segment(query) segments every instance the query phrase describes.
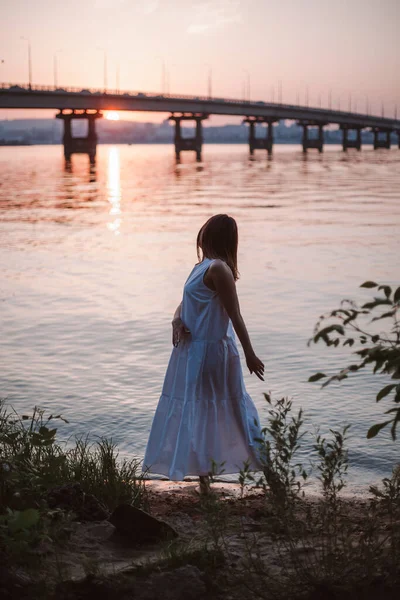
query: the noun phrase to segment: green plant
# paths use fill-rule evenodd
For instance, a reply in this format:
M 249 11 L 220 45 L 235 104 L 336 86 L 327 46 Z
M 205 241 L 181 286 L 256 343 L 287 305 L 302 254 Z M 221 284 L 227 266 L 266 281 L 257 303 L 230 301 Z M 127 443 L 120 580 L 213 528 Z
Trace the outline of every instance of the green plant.
M 0 401 L 0 552 L 6 555 L 12 555 L 15 549 L 28 550 L 44 539 L 50 541 L 59 537 L 61 524 L 72 517 L 66 510 L 48 508 L 47 499 L 49 490 L 71 483 L 79 483 L 84 492 L 92 494 L 110 510 L 121 503 L 129 503 L 141 508 L 147 505 L 147 496 L 143 476 L 140 470 L 140 461 L 136 459 L 120 459 L 117 447 L 112 441 L 102 438 L 90 444 L 88 437 L 77 439 L 71 443 L 60 443 L 57 439 L 57 428 L 50 426 L 56 419 L 66 421 L 59 415 L 46 416 L 43 410 L 35 407 L 31 415 L 18 416 L 16 412 Z
M 27 509 L 23 511 L 15 511 L 11 509 L 7 509 L 5 513 L 0 515 L 0 546 L 7 549 L 7 553 L 14 556 L 26 550 L 36 541 L 38 532 L 37 526 L 41 515 L 37 509 Z
M 372 281 L 366 281 L 360 287 L 369 289 L 376 288 L 382 293 L 374 297 L 372 301 L 364 303 L 361 307 L 351 300 L 342 300 L 340 308 L 321 316 L 315 327 L 313 336 L 308 343 L 317 343 L 321 340 L 328 346 L 365 346 L 355 351 L 357 360 L 330 377 L 320 371 L 309 378 L 310 383 L 327 378 L 322 387 L 334 381 L 341 381 L 345 379 L 352 373 L 359 371 L 367 366 L 373 366 L 373 373 L 377 373 L 389 375 L 395 380 L 400 379 L 400 322 L 398 318 L 398 314 L 400 307 L 400 286 L 393 292 L 391 287 L 387 285 L 380 285 Z M 391 394 L 396 405 L 384 413 L 391 416 L 384 422 L 370 426 L 366 437 L 371 438 L 377 435 L 381 429 L 391 424 L 391 434 L 393 441 L 396 437 L 396 428 L 400 420 L 400 383 L 392 383 L 384 386 L 377 395 L 376 399 L 377 403 Z M 386 332 L 375 331 L 373 323 L 383 320 L 390 320 L 391 324 Z M 372 316 L 368 324 L 360 323 Z
M 140 508 L 147 507 L 147 498 L 144 479 L 141 473 L 141 461 L 135 458 L 129 459 L 119 459 L 118 448 L 114 442 L 105 438 L 100 438 L 92 444 L 87 437 L 76 439 L 74 446 L 66 451 L 66 459 L 64 476 L 64 482 L 79 482 L 86 493 L 90 493 L 94 495 L 112 511 L 120 503 L 128 503 Z
M 400 467 L 395 471 L 391 480 L 383 480 L 383 488 L 375 491 L 375 502 L 348 500 L 342 498 L 341 493 L 346 484 L 348 465 L 348 454 L 346 446 L 348 425 L 340 431 L 330 430 L 330 436 L 316 435 L 314 449 L 318 460 L 313 463 L 313 469 L 317 474 L 322 490 L 322 498 L 307 498 L 304 494 L 295 503 L 291 502 L 289 511 L 279 510 L 281 505 L 280 494 L 267 493 L 273 510 L 271 520 L 271 510 L 263 511 L 259 524 L 261 533 L 257 536 L 243 528 L 244 546 L 246 550 L 243 584 L 255 596 L 265 599 L 339 597 L 347 598 L 362 597 L 370 592 L 378 582 L 384 591 L 398 589 L 400 556 Z M 270 563 L 270 555 L 265 553 L 265 543 L 269 544 L 272 539 L 274 546 L 275 565 Z M 245 468 L 238 482 L 244 486 Z M 290 410 L 285 417 L 290 418 Z
M 393 470 L 391 477 L 382 479 L 382 487 L 370 486 L 370 491 L 373 495 L 372 506 L 376 513 L 379 511 L 380 515 L 387 519 L 388 523 L 388 534 L 390 546 L 390 562 L 392 573 L 397 574 L 399 570 L 400 558 L 400 465 L 397 465 Z
M 166 545 L 162 550 L 160 560 L 156 563 L 149 564 L 149 570 L 154 570 L 156 566 L 159 570 L 175 569 L 187 564 L 191 564 L 197 566 L 200 570 L 212 571 L 225 563 L 224 555 L 221 548 L 212 548 L 205 542 L 199 542 L 193 541 L 186 543 L 179 540 L 174 540 Z
M 339 572 L 344 569 L 352 550 L 351 540 L 353 532 L 349 529 L 347 520 L 343 516 L 343 506 L 339 494 L 345 486 L 348 467 L 348 452 L 345 446 L 346 435 L 350 425 L 346 425 L 342 431 L 330 430 L 331 439 L 328 439 L 317 433 L 313 447 L 319 460 L 316 464 L 317 475 L 322 487 L 322 499 L 313 507 L 307 507 L 306 514 L 306 522 L 308 531 L 316 541 L 312 546 L 320 548 L 317 553 L 308 563 L 308 578 L 321 578 L 321 576 L 327 580 L 335 580 Z
M 210 490 L 207 494 L 200 494 L 200 511 L 203 516 L 206 527 L 206 536 L 211 542 L 213 552 L 220 554 L 225 546 L 227 525 L 227 513 L 224 505 L 214 491 Z
M 262 437 L 257 440 L 262 468 L 262 475 L 256 482 L 259 487 L 263 487 L 267 495 L 271 497 L 273 505 L 281 509 L 286 509 L 295 496 L 300 492 L 303 483 L 307 478 L 307 473 L 300 462 L 296 462 L 296 458 L 300 445 L 300 441 L 304 435 L 301 431 L 303 424 L 303 412 L 301 408 L 296 415 L 292 417 L 292 401 L 286 398 L 277 401 L 273 404 L 270 394 L 263 394 L 270 407 L 267 426 L 262 429 Z M 239 477 L 255 481 L 254 476 L 249 473 L 245 464 L 245 469 Z
M 376 499 L 378 499 L 382 507 L 389 512 L 400 511 L 400 465 L 397 465 L 393 470 L 391 478 L 385 478 L 382 480 L 383 488 L 379 488 L 376 486 L 370 486 L 370 491 Z
M 337 506 L 338 494 L 346 484 L 345 479 L 348 467 L 348 452 L 345 447 L 346 435 L 350 425 L 344 427 L 342 432 L 330 429 L 333 439 L 327 440 L 319 434 L 316 435 L 314 448 L 320 460 L 316 467 L 319 473 L 318 478 L 322 484 L 323 495 L 325 499 L 332 506 Z
M 58 474 L 63 467 L 65 456 L 55 442 L 57 429 L 50 429 L 50 421 L 57 419 L 63 419 L 60 415 L 44 418 L 44 411 L 36 407 L 31 416 L 25 415 L 19 416 L 14 410 L 7 407 L 4 402 L 0 400 L 0 463 L 2 467 L 0 471 L 0 513 L 5 507 L 20 508 L 32 507 L 39 502 L 41 494 L 48 484 L 58 478 Z
M 56 419 L 66 420 L 61 415 L 45 417 L 45 411 L 36 407 L 31 415 L 19 416 L 0 402 L 0 482 L 0 513 L 5 507 L 22 508 L 37 506 L 47 489 L 70 483 L 79 482 L 85 492 L 93 494 L 111 510 L 120 503 L 125 502 L 142 508 L 146 502 L 146 496 L 144 480 L 140 470 L 141 462 L 137 459 L 120 459 L 116 444 L 111 440 L 100 438 L 92 444 L 87 437 L 75 439 L 73 444 L 61 443 L 57 442 L 57 428 L 50 429 L 49 423 Z

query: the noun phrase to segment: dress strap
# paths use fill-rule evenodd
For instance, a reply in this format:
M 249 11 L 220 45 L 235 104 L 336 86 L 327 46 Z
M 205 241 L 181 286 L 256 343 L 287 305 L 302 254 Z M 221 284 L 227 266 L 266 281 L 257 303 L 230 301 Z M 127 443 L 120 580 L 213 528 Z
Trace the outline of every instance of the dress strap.
M 199 263 L 197 271 L 200 273 L 204 274 L 208 269 L 214 261 L 215 259 L 206 258 L 200 263 Z

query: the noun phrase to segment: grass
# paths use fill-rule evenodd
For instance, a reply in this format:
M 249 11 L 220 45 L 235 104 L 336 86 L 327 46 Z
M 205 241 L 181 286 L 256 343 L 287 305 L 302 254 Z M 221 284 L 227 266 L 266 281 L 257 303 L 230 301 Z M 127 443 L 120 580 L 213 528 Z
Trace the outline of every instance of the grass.
M 93 494 L 106 510 L 111 511 L 120 503 L 128 503 L 140 508 L 146 508 L 146 492 L 139 459 L 119 459 L 117 445 L 103 437 L 92 443 L 88 437 L 75 439 L 72 444 L 58 442 L 56 424 L 66 420 L 60 415 L 46 415 L 45 410 L 35 407 L 31 415 L 19 415 L 2 401 L 0 405 L 0 553 L 4 559 L 8 555 L 21 557 L 43 539 L 51 539 L 52 534 L 57 534 L 60 522 L 73 516 L 64 511 L 50 508 L 47 502 L 47 493 L 62 485 L 78 483 L 85 494 Z
M 225 563 L 225 557 L 221 549 L 217 550 L 208 546 L 207 543 L 200 544 L 184 543 L 174 540 L 164 547 L 161 552 L 160 558 L 158 561 L 134 567 L 130 572 L 141 577 L 145 577 L 154 572 L 172 570 L 188 564 L 194 565 L 204 572 L 213 573 L 219 568 L 224 567 Z

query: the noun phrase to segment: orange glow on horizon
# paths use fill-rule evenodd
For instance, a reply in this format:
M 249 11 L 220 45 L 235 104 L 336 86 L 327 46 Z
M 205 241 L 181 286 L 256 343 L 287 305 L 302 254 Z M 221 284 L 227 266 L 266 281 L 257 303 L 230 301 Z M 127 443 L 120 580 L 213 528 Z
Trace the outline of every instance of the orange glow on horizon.
M 106 111 L 105 113 L 105 117 L 107 120 L 116 121 L 120 120 L 120 117 L 118 112 L 116 111 Z

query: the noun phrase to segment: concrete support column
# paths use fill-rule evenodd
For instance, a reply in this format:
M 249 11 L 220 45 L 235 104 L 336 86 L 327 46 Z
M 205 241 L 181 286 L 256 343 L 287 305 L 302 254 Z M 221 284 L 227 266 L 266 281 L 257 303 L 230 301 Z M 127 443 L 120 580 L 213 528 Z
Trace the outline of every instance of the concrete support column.
M 361 130 L 359 127 L 357 130 L 357 139 L 356 137 L 357 145 L 357 150 L 361 151 Z
M 196 131 L 195 138 L 196 150 L 195 148 L 196 154 L 196 160 L 199 161 L 201 160 L 201 154 L 203 141 L 202 130 L 202 119 L 197 117 L 196 122 Z
M 378 149 L 379 145 L 379 132 L 378 130 L 374 130 L 374 150 Z
M 319 127 L 319 147 L 318 149 L 321 154 L 323 151 L 324 136 L 323 135 L 323 127 L 321 124 Z
M 72 137 L 72 132 L 71 128 L 72 124 L 72 120 L 71 118 L 69 118 L 64 119 L 64 128 L 63 141 L 64 145 L 69 142 Z
M 302 146 L 304 154 L 306 151 L 307 153 L 308 145 L 308 125 L 303 125 L 303 131 Z
M 255 143 L 255 121 L 251 120 L 250 122 L 249 120 L 249 147 L 250 155 L 254 155 Z
M 374 149 L 383 148 L 390 149 L 391 145 L 391 131 L 389 130 L 385 130 L 375 129 L 373 130 L 374 136 Z M 383 134 L 384 136 L 382 139 L 379 134 Z M 400 143 L 399 146 L 400 148 Z
M 272 119 L 264 117 L 249 117 L 244 119 L 243 123 L 247 123 L 249 126 L 249 147 L 250 155 L 254 155 L 254 150 L 259 149 L 263 149 L 267 150 L 268 154 L 272 154 L 273 146 L 273 124 L 278 119 Z M 266 125 L 265 137 L 256 137 L 256 132 L 255 128 L 257 123 Z
M 95 118 L 93 115 L 89 115 L 88 118 L 88 139 L 93 140 L 91 141 L 97 142 L 97 138 L 95 124 Z
M 343 151 L 347 151 L 348 147 L 348 132 L 347 128 L 343 128 L 342 130 L 343 134 Z
M 268 123 L 266 137 L 266 147 L 268 154 L 272 154 L 273 144 L 273 122 L 269 121 Z
M 180 159 L 181 143 L 181 120 L 176 118 L 175 123 L 175 134 L 174 138 L 175 150 L 176 159 L 178 160 Z
M 343 150 L 346 151 L 350 148 L 354 148 L 360 151 L 362 146 L 361 135 L 362 129 L 359 127 L 354 127 L 342 126 L 343 136 Z M 356 139 L 349 140 L 348 133 L 350 130 L 354 130 L 356 133 Z
M 175 134 L 174 139 L 176 160 L 180 160 L 180 155 L 181 151 L 191 150 L 196 152 L 196 160 L 200 161 L 201 157 L 203 141 L 202 126 L 202 121 L 209 117 L 205 114 L 186 114 L 182 113 L 181 115 L 172 114 L 169 118 L 169 120 L 175 122 Z M 195 137 L 187 138 L 182 137 L 181 126 L 181 122 L 184 120 L 188 120 L 195 121 Z
M 70 112 L 65 112 L 62 109 L 55 117 L 64 121 L 64 133 L 63 137 L 64 153 L 65 157 L 68 161 L 73 153 L 84 153 L 89 155 L 91 162 L 95 160 L 97 141 L 95 123 L 97 119 L 103 116 L 99 111 L 90 112 L 78 110 L 73 110 Z M 72 119 L 88 119 L 88 132 L 87 136 L 72 137 Z
M 323 131 L 324 124 L 318 123 L 304 123 L 299 123 L 303 128 L 303 133 L 302 144 L 303 152 L 307 152 L 307 150 L 312 148 L 316 149 L 320 152 L 324 151 L 323 150 L 323 144 L 324 140 Z M 317 137 L 310 138 L 309 133 L 309 127 L 314 127 L 312 128 L 318 127 Z

